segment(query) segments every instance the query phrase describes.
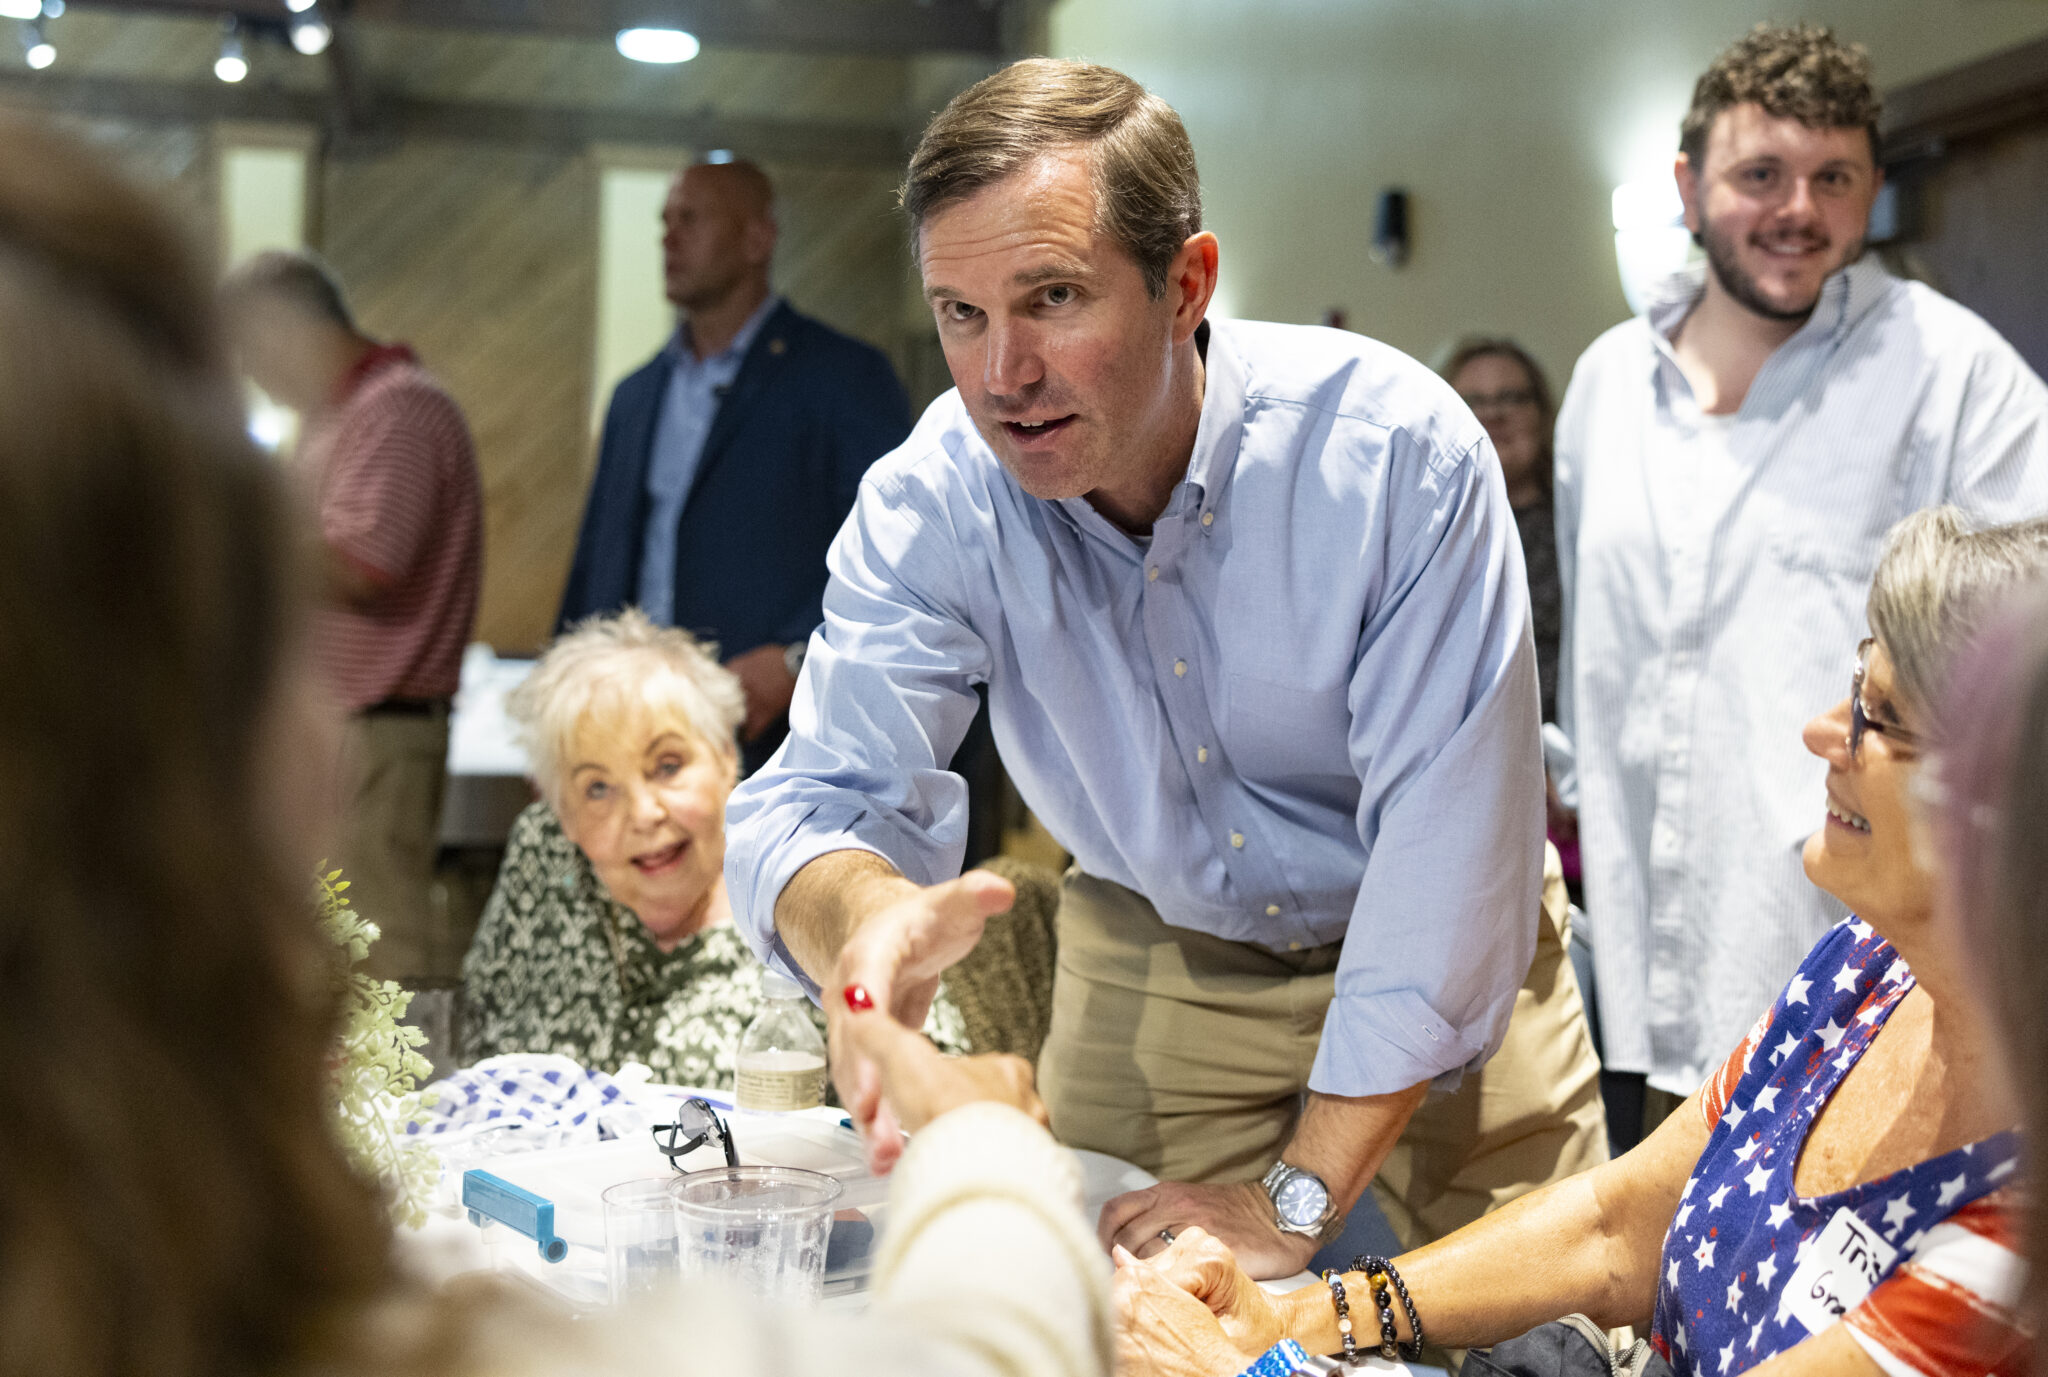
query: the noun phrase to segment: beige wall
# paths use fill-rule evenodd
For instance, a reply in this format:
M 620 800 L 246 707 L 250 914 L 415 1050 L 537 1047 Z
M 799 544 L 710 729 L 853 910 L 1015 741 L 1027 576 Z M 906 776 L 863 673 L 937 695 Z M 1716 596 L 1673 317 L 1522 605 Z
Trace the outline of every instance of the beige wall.
M 1223 242 L 1222 304 L 1228 314 L 1311 323 L 1332 306 L 1346 308 L 1351 326 L 1425 358 L 1450 336 L 1474 328 L 1521 335 L 1561 383 L 1582 347 L 1626 313 L 1615 265 L 1609 198 L 1615 184 L 1667 169 L 1693 79 L 1720 47 L 1761 17 L 1818 19 L 1870 47 L 1881 86 L 1904 83 L 2048 31 L 2048 5 L 2035 0 L 1818 0 L 1774 10 L 1754 0 L 1272 0 L 1061 0 L 1050 19 L 1051 51 L 1111 63 L 1142 80 L 1179 108 L 1196 142 L 1209 225 Z M 1367 259 L 1375 194 L 1393 184 L 1410 192 L 1412 258 L 1398 270 Z

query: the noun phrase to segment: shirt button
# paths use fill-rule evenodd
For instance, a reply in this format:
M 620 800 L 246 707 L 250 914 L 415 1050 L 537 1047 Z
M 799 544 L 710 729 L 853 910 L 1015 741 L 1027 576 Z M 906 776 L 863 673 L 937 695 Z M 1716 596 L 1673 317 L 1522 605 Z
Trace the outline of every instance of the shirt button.
M 1272 917 L 1276 917 L 1280 915 L 1282 909 L 1276 904 L 1269 904 L 1265 911 L 1267 916 Z
M 1148 581 L 1157 581 L 1160 572 L 1157 566 L 1148 567 L 1147 576 Z
M 1201 517 L 1201 525 L 1206 528 L 1212 526 L 1214 521 L 1214 515 L 1213 511 L 1205 511 Z
M 1176 660 L 1174 664 L 1173 670 L 1176 677 L 1182 677 L 1186 674 L 1187 666 L 1185 660 Z
M 1241 849 L 1244 845 L 1245 840 L 1242 833 L 1233 832 L 1230 837 L 1231 845 L 1235 848 Z
M 1207 763 L 1209 756 L 1209 751 L 1206 746 L 1198 747 L 1197 756 L 1198 763 Z

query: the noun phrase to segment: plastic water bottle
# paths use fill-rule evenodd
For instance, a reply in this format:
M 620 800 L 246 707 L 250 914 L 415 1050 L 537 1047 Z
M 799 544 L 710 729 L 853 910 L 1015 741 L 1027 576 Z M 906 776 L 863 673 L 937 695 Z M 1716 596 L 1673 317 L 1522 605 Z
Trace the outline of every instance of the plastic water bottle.
M 827 1075 L 826 1046 L 811 1017 L 809 1001 L 795 982 L 764 968 L 761 977 L 762 1008 L 742 1034 L 736 1059 L 736 1103 L 740 1109 L 752 1111 L 797 1111 L 822 1105 Z

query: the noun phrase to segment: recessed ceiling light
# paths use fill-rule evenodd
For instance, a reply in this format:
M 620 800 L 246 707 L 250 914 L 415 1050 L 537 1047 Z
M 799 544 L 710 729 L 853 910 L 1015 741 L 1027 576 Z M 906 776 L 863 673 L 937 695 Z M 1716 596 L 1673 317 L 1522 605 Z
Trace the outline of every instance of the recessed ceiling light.
M 668 64 L 687 62 L 698 55 L 701 45 L 695 36 L 683 30 L 661 28 L 632 28 L 619 31 L 615 39 L 617 50 L 627 58 L 645 63 Z
M 295 49 L 302 54 L 311 56 L 320 54 L 328 48 L 332 38 L 332 32 L 329 26 L 316 15 L 305 14 L 293 19 L 290 26 L 290 38 Z
M 41 0 L 0 0 L 0 17 L 22 20 L 31 20 L 40 16 L 42 12 Z

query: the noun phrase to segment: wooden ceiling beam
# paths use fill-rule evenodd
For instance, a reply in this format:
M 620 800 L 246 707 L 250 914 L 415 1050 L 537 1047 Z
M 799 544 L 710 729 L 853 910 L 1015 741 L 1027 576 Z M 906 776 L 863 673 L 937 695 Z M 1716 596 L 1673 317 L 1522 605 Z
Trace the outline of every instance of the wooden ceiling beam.
M 761 3 L 736 3 L 732 0 L 326 0 L 327 8 L 341 17 L 373 23 L 607 39 L 623 28 L 646 26 L 682 28 L 713 47 L 905 57 L 934 53 L 969 53 L 997 59 L 1003 51 L 1003 0 L 765 0 Z M 70 0 L 81 7 L 197 17 L 234 13 L 272 21 L 289 17 L 283 0 Z

